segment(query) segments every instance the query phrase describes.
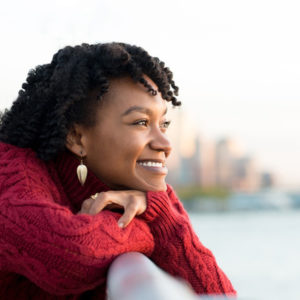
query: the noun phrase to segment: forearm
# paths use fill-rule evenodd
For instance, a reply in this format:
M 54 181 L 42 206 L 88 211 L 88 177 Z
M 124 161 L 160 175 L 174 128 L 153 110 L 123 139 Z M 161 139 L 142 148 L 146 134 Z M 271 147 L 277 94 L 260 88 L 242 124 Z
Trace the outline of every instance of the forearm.
M 152 206 L 155 211 L 159 212 L 156 217 L 149 219 L 149 224 L 155 240 L 155 248 L 151 258 L 158 265 L 172 275 L 181 277 L 189 282 L 197 293 L 208 294 L 236 294 L 229 280 L 223 272 L 218 266 L 214 257 L 210 250 L 204 247 L 193 230 L 188 217 L 173 191 L 169 188 L 168 192 L 148 192 L 148 201 L 150 208 Z
M 110 264 L 119 254 L 131 251 L 138 251 L 148 256 L 152 253 L 154 245 L 153 238 L 146 223 L 141 220 L 135 219 L 126 229 L 120 229 L 117 225 L 117 221 L 120 215 L 109 211 L 104 211 L 95 216 L 81 215 L 74 215 L 68 209 L 54 204 L 48 205 L 39 199 L 34 206 L 35 201 L 31 199 L 30 207 L 26 206 L 26 200 L 17 206 L 8 205 L 8 201 L 3 203 L 0 214 L 0 271 L 13 272 L 24 276 L 41 288 L 55 295 L 77 294 L 94 288 L 104 283 L 106 279 L 106 273 Z

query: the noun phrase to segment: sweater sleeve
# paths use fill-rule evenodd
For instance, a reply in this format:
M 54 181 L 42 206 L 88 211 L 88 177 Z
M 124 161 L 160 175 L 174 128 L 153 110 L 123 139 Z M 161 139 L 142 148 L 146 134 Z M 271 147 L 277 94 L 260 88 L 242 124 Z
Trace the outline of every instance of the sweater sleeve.
M 53 201 L 53 191 L 50 192 L 43 188 L 33 191 L 30 187 L 29 177 L 23 172 L 24 168 L 21 163 L 12 159 L 8 163 L 4 160 L 0 161 L 1 168 L 0 181 L 0 271 L 16 273 L 24 276 L 41 288 L 51 294 L 56 295 L 78 294 L 85 291 L 90 290 L 104 283 L 110 263 L 120 254 L 131 251 L 137 251 L 150 256 L 154 248 L 153 237 L 148 226 L 145 221 L 136 218 L 125 229 L 121 229 L 116 225 L 120 214 L 106 210 L 94 216 L 84 215 L 76 215 L 66 206 L 61 205 Z M 40 170 L 37 176 L 42 176 Z
M 151 257 L 154 262 L 167 272 L 175 276 L 180 277 L 189 282 L 195 291 L 200 294 L 218 294 L 237 295 L 230 281 L 218 266 L 212 252 L 202 245 L 194 231 L 190 222 L 187 214 L 171 187 L 169 186 L 167 192 L 147 192 L 149 214 L 147 218 L 155 240 L 155 249 Z

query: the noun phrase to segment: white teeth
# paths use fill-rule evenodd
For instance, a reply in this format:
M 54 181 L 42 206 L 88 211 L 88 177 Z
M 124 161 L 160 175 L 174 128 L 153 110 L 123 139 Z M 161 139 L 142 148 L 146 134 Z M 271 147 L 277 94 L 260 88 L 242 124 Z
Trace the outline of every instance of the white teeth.
M 154 167 L 162 167 L 163 165 L 164 164 L 157 162 L 153 162 L 149 161 L 147 162 L 139 162 L 137 163 L 143 166 Z

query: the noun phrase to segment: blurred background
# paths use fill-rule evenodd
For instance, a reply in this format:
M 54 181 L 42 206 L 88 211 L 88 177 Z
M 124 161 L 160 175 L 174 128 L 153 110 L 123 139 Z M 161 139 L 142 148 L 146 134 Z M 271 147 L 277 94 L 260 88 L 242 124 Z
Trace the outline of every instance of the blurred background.
M 213 251 L 219 264 L 231 280 L 242 299 L 300 299 L 300 242 L 299 238 L 300 220 L 300 119 L 300 39 L 300 5 L 299 1 L 189 0 L 154 0 L 150 1 L 134 0 L 76 0 L 28 1 L 3 0 L 0 9 L 0 31 L 1 35 L 0 62 L 0 75 L 1 87 L 0 110 L 10 107 L 30 69 L 40 64 L 48 63 L 57 50 L 67 45 L 102 42 L 121 41 L 142 46 L 152 55 L 161 58 L 173 72 L 175 81 L 180 88 L 181 108 L 169 109 L 172 122 L 169 132 L 173 145 L 173 152 L 169 160 L 169 170 L 168 181 L 173 185 L 190 214 L 193 225 L 202 243 Z

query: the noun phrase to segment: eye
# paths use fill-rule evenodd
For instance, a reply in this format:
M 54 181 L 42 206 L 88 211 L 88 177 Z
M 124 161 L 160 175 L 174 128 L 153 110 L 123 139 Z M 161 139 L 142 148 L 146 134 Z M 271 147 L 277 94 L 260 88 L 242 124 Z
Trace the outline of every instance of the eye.
M 168 121 L 164 121 L 161 125 L 160 127 L 163 129 L 166 129 L 170 126 L 171 122 L 169 119 Z
M 148 125 L 148 120 L 144 119 L 140 120 L 139 120 L 133 123 L 133 125 L 137 125 L 146 126 Z

